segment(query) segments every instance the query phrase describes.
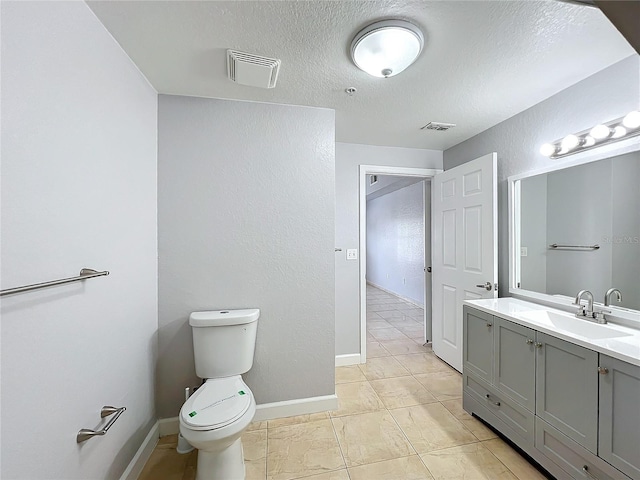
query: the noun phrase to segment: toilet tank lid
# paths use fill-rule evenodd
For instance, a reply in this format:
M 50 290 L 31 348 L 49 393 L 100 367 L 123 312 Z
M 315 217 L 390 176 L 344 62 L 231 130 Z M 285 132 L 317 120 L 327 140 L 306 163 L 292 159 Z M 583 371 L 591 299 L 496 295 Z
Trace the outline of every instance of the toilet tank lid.
M 237 310 L 226 310 L 210 311 L 192 312 L 189 318 L 189 324 L 193 327 L 202 327 L 221 326 L 238 325 L 252 323 L 258 320 L 260 313 L 260 309 L 241 309 Z

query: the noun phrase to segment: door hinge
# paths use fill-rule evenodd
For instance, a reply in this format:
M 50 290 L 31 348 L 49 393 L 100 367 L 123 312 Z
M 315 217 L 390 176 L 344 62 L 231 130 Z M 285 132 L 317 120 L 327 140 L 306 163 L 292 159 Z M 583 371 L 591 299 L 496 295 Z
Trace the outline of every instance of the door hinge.
M 494 290 L 497 292 L 499 288 L 499 284 L 498 283 L 494 283 Z

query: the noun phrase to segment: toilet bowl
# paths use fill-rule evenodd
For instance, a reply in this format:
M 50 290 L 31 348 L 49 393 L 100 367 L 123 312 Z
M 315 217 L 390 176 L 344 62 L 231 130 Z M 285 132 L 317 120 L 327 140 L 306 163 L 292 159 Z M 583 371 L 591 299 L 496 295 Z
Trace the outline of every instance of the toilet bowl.
M 190 444 L 199 450 L 196 474 L 196 480 L 245 480 L 244 456 L 240 437 L 254 418 L 256 406 L 252 392 L 239 375 L 229 377 L 209 379 L 186 401 L 180 412 L 180 433 Z

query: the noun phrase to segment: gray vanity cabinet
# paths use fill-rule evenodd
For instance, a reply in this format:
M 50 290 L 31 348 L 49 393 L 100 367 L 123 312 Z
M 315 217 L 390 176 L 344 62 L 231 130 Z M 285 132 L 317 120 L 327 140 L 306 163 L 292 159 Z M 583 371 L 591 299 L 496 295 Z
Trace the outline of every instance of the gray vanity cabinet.
M 600 379 L 599 392 L 600 396 L 599 439 L 599 456 L 620 470 L 633 478 L 640 478 L 640 367 L 600 354 Z
M 536 331 L 494 316 L 495 344 L 494 373 L 496 386 L 499 390 L 512 398 L 531 412 L 535 411 L 536 354 L 535 349 Z
M 536 388 L 536 415 L 593 453 L 597 454 L 598 431 L 598 353 L 537 331 Z
M 494 316 L 465 306 L 463 309 L 463 318 L 464 322 L 463 329 L 464 333 L 463 350 L 463 357 L 464 367 L 468 373 L 471 373 L 489 383 L 493 382 L 494 321 Z

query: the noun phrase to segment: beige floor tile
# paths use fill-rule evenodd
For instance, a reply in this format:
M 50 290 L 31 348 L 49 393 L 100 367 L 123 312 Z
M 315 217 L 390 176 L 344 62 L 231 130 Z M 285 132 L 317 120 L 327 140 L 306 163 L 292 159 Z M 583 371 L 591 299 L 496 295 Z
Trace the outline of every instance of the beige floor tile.
M 409 338 L 399 330 L 393 327 L 388 328 L 371 330 L 369 333 L 378 341 L 400 340 L 404 340 Z
M 479 480 L 516 480 L 515 476 L 486 448 L 479 443 L 469 445 L 459 446 L 420 455 L 423 461 L 436 480 L 464 480 L 468 479 Z
M 488 449 L 520 480 L 545 480 L 545 477 L 523 457 L 506 443 L 500 439 L 496 438 L 482 443 Z
M 423 374 L 414 374 L 415 378 L 423 385 L 440 401 L 444 401 L 463 397 L 462 396 L 462 376 L 457 372 L 454 373 L 450 368 L 448 371 Z
M 333 417 L 376 411 L 384 408 L 383 402 L 379 399 L 372 386 L 367 381 L 361 382 L 349 383 L 336 385 L 336 394 L 338 398 L 338 402 L 339 406 L 338 410 L 333 411 L 329 414 Z
M 338 470 L 326 473 L 315 475 L 309 476 L 299 477 L 300 479 L 309 480 L 350 480 L 346 469 Z
M 389 308 L 385 311 L 377 311 L 378 315 L 384 319 L 389 319 L 396 318 L 403 319 L 406 315 L 391 305 L 389 305 Z
M 382 316 L 381 318 L 376 312 L 371 311 L 367 311 L 366 317 L 368 322 L 368 320 L 382 320 Z
M 288 417 L 270 420 L 267 421 L 268 427 L 269 429 L 284 426 L 292 425 L 314 421 L 320 420 L 329 419 L 329 412 L 319 412 L 321 413 L 308 414 Z
M 497 438 L 497 436 L 491 429 L 487 427 L 480 421 L 465 411 L 462 406 L 462 399 L 461 398 L 441 402 L 458 420 L 480 440 L 487 440 Z
M 253 421 L 248 427 L 246 431 L 250 431 L 262 429 L 266 429 L 267 427 L 267 422 L 265 421 L 261 421 L 257 422 Z
M 374 312 L 389 311 L 389 307 L 388 304 L 378 304 L 374 305 L 367 305 L 367 313 L 372 312 Z
M 345 467 L 341 452 L 330 420 L 320 420 L 300 424 L 276 428 L 268 430 L 268 441 L 267 472 L 269 480 L 285 480 L 297 478 L 304 475 L 308 476 L 340 469 Z
M 391 326 L 396 328 L 405 327 L 414 327 L 418 326 L 422 327 L 422 324 L 410 318 L 391 318 L 386 320 Z
M 384 404 L 386 408 L 390 409 L 436 402 L 436 398 L 430 393 L 412 376 L 405 376 L 371 381 L 370 383 Z
M 181 480 L 186 470 L 189 455 L 178 454 L 175 448 L 160 448 L 153 451 L 143 470 L 138 478 L 140 480 Z
M 347 383 L 362 381 L 366 381 L 365 377 L 358 365 L 350 365 L 348 366 L 336 367 L 335 372 L 335 380 L 336 384 Z
M 419 454 L 450 447 L 476 442 L 477 438 L 468 430 L 443 406 L 439 403 L 433 403 L 391 410 L 391 413 L 415 449 Z
M 367 342 L 366 349 L 366 355 L 367 359 L 388 356 L 392 355 L 383 345 L 382 343 L 378 342 Z
M 439 372 L 451 372 L 455 371 L 451 367 L 431 353 L 425 353 L 423 354 L 399 355 L 395 357 L 397 360 L 413 374 L 421 374 Z
M 359 365 L 360 369 L 368 380 L 379 380 L 377 379 L 396 377 L 410 375 L 410 372 L 405 368 L 393 357 L 380 357 L 378 358 L 369 358 L 365 364 Z
M 427 349 L 421 345 L 415 342 L 410 339 L 400 340 L 384 341 L 380 342 L 383 347 L 390 353 L 393 355 L 403 355 L 412 354 L 427 353 Z
M 421 325 L 415 325 L 411 326 L 396 326 L 397 329 L 407 336 L 411 338 L 424 338 L 424 327 Z
M 245 432 L 242 436 L 242 440 L 244 455 L 246 474 L 246 480 L 266 480 L 267 437 L 267 429 L 262 429 L 249 432 Z
M 369 342 L 376 342 L 378 341 L 371 333 L 367 331 L 366 334 L 366 341 Z
M 178 441 L 178 434 L 172 434 L 174 435 L 170 435 L 164 436 L 159 438 L 156 448 L 171 448 L 175 449 L 177 447 Z
M 412 455 L 414 451 L 402 432 L 398 427 L 392 416 L 386 410 L 377 412 L 334 418 L 332 420 L 347 466 L 348 467 Z
M 420 459 L 416 454 L 411 456 L 349 468 L 350 480 L 431 480 L 433 478 Z
M 387 328 L 393 328 L 393 326 L 386 321 L 381 319 L 379 320 L 367 320 L 366 325 L 367 330 L 370 331 L 378 329 Z

